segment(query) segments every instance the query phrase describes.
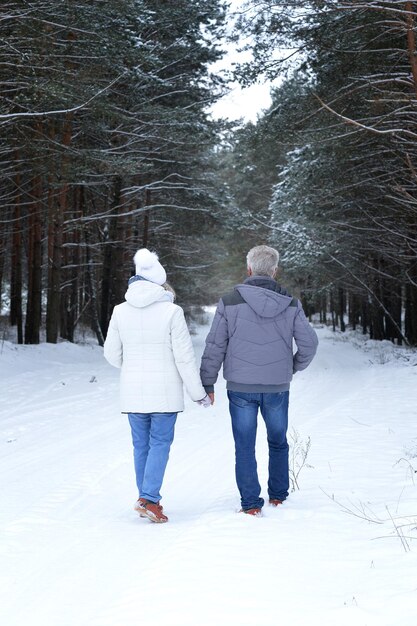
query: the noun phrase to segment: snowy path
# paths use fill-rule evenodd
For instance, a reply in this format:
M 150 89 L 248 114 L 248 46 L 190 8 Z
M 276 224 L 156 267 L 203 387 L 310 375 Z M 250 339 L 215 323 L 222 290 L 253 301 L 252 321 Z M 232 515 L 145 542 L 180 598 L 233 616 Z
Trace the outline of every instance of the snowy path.
M 300 487 L 279 510 L 265 507 L 262 519 L 237 514 L 239 503 L 234 480 L 233 446 L 223 381 L 216 388 L 216 405 L 207 411 L 188 401 L 186 413 L 180 415 L 163 491 L 163 503 L 171 522 L 160 527 L 140 518 L 131 510 L 135 497 L 130 435 L 125 417 L 118 414 L 118 373 L 103 361 L 100 348 L 67 344 L 17 347 L 7 343 L 0 347 L 0 491 L 0 622 L 6 626 L 136 626 L 147 623 L 159 626 L 317 626 L 414 626 L 417 622 L 417 509 L 417 489 L 411 467 L 417 468 L 417 367 L 392 357 L 394 350 L 368 342 L 366 351 L 321 328 L 319 354 L 310 369 L 296 376 L 291 390 L 290 419 L 304 444 L 311 436 L 310 467 L 301 470 Z M 266 450 L 263 422 L 259 423 L 258 462 L 262 484 L 266 483 Z M 406 552 L 389 516 L 402 528 L 410 550 Z M 195 338 L 196 352 L 200 355 L 206 327 Z

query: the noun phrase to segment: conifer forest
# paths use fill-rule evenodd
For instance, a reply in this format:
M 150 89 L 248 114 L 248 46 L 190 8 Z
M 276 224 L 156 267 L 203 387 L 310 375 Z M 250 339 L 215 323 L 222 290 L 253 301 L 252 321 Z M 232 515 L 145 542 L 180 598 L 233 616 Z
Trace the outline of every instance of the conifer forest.
M 279 281 L 302 301 L 307 314 L 342 331 L 356 327 L 373 338 L 417 346 L 417 2 L 374 0 L 251 0 L 231 3 L 220 0 L 39 0 L 3 1 L 0 8 L 0 311 L 0 333 L 20 343 L 74 341 L 81 328 L 91 329 L 102 345 L 114 304 L 122 303 L 128 279 L 134 272 L 133 255 L 142 245 L 158 252 L 180 304 L 190 313 L 198 306 L 214 304 L 225 291 L 244 278 L 247 249 L 262 242 L 277 248 L 281 256 Z M 265 82 L 271 85 L 271 104 L 253 121 L 214 118 L 210 108 L 238 83 L 242 88 Z M 216 69 L 230 47 L 243 51 L 226 69 Z

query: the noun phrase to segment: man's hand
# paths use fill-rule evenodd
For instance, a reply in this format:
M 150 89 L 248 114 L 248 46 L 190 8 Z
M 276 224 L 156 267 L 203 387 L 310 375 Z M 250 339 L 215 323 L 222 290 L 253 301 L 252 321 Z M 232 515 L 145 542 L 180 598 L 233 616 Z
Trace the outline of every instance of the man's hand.
M 212 406 L 214 403 L 214 392 L 209 392 L 207 395 L 209 396 Z

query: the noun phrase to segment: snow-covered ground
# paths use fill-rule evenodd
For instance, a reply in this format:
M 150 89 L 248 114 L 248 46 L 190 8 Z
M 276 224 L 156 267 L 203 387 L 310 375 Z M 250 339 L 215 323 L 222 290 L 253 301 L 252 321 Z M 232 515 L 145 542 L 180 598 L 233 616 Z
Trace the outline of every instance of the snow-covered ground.
M 238 514 L 239 501 L 234 479 L 234 451 L 223 380 L 217 385 L 215 407 L 206 410 L 188 401 L 186 411 L 180 415 L 163 489 L 163 505 L 171 521 L 158 526 L 138 517 L 132 509 L 136 497 L 129 428 L 126 417 L 118 413 L 118 371 L 105 364 L 100 347 L 66 344 L 18 347 L 6 342 L 0 345 L 1 416 L 0 421 L 0 622 L 6 626 L 216 626 L 415 626 L 417 622 L 417 441 L 417 353 L 361 339 L 360 335 L 335 335 L 321 327 L 319 353 L 309 370 L 296 375 L 291 389 L 290 420 L 296 472 L 310 437 L 311 447 L 298 479 L 299 487 L 281 508 L 265 507 L 262 519 Z M 258 436 L 258 462 L 262 484 L 266 484 L 267 451 L 262 420 Z M 195 337 L 196 354 L 200 355 L 207 328 L 200 328 Z

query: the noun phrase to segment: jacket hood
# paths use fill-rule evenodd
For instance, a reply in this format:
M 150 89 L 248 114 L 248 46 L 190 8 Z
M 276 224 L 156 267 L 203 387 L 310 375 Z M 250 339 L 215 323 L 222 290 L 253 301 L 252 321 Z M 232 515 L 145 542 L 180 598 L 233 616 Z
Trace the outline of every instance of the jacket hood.
M 252 276 L 245 280 L 245 283 L 237 285 L 236 289 L 248 305 L 254 310 L 256 314 L 262 317 L 271 318 L 276 316 L 281 313 L 291 305 L 292 298 L 285 289 L 280 286 L 274 279 L 262 276 Z
M 161 301 L 173 302 L 173 295 L 161 286 L 146 280 L 140 280 L 129 285 L 128 289 L 125 295 L 125 299 L 130 305 L 138 308 L 142 308 Z

